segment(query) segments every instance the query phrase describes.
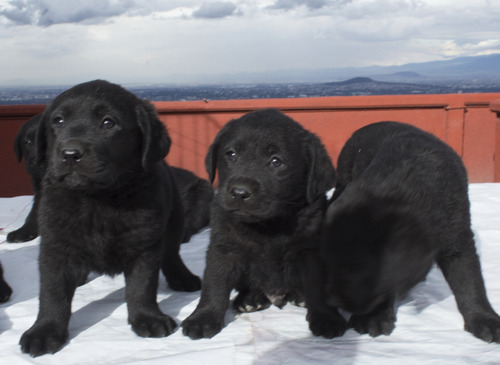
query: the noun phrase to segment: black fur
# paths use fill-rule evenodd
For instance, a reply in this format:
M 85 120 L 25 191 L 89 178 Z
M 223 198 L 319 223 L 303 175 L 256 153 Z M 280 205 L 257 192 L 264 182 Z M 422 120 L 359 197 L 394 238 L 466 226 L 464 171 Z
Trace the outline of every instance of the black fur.
M 236 289 L 239 293 L 233 304 L 236 311 L 247 312 L 267 308 L 271 303 L 281 307 L 288 301 L 303 302 L 301 267 L 303 256 L 316 246 L 326 207 L 325 192 L 335 185 L 335 171 L 324 147 L 318 138 L 290 118 L 275 109 L 266 109 L 248 113 L 223 127 L 212 144 L 206 157 L 206 168 L 213 183 L 217 171 L 219 182 L 211 212 L 211 236 L 207 256 L 200 301 L 196 309 L 183 323 L 183 333 L 193 339 L 212 337 L 222 329 L 231 290 Z
M 207 180 L 200 178 L 190 171 L 176 167 L 171 167 L 175 179 L 179 190 L 184 210 L 184 233 L 182 242 L 188 242 L 192 236 L 208 226 L 210 221 L 210 205 L 214 195 L 214 191 L 211 185 Z
M 396 319 L 395 300 L 425 278 L 435 261 L 440 267 L 452 291 L 465 322 L 465 329 L 485 341 L 500 342 L 500 318 L 493 310 L 487 298 L 471 226 L 467 174 L 461 159 L 450 147 L 434 136 L 410 125 L 394 122 L 380 122 L 362 128 L 354 133 L 341 151 L 338 162 L 338 182 L 333 201 L 328 209 L 326 226 L 322 244 L 325 272 L 316 269 L 314 281 L 323 278 L 319 291 L 310 295 L 307 301 L 310 328 L 315 335 L 333 337 L 343 334 L 348 325 L 359 332 L 374 336 L 390 334 L 394 330 Z M 352 313 L 348 324 L 339 314 L 336 308 L 342 308 Z
M 8 301 L 13 291 L 6 281 L 5 281 L 3 273 L 3 268 L 1 262 L 0 264 L 0 303 L 2 303 Z
M 37 157 L 36 140 L 36 136 L 40 119 L 42 115 L 40 114 L 29 119 L 21 128 L 16 137 L 14 144 L 14 150 L 19 162 L 24 158 L 26 170 L 31 178 L 34 194 L 34 202 L 31 210 L 22 227 L 8 234 L 7 239 L 8 242 L 23 242 L 31 240 L 38 236 L 38 210 L 41 194 L 41 185 L 43 176 L 45 172 L 45 166 Z M 199 178 L 190 171 L 176 167 L 171 167 L 172 172 L 176 181 L 182 202 L 184 214 L 184 234 L 182 242 L 188 242 L 191 236 L 207 226 L 209 222 L 209 206 L 213 196 L 213 190 L 210 184 L 207 180 Z
M 37 213 L 41 195 L 41 184 L 45 169 L 39 162 L 37 158 L 36 137 L 39 122 L 41 118 L 41 113 L 31 118 L 22 126 L 17 135 L 14 144 L 14 150 L 20 163 L 24 157 L 26 172 L 30 175 L 34 194 L 34 200 L 32 208 L 23 226 L 16 230 L 11 232 L 7 236 L 7 242 L 23 242 L 35 239 L 38 235 L 38 215 Z
M 59 95 L 44 111 L 37 132 L 37 157 L 46 169 L 42 184 L 40 205 L 38 215 L 41 239 L 39 263 L 40 275 L 40 306 L 37 321 L 20 339 L 21 350 L 34 356 L 58 352 L 67 340 L 72 298 L 77 286 L 83 282 L 91 271 L 112 275 L 124 272 L 126 284 L 126 300 L 132 329 L 141 337 L 160 337 L 169 335 L 176 325 L 174 320 L 160 311 L 156 301 L 158 274 L 161 267 L 171 289 L 192 291 L 200 289 L 200 280 L 186 268 L 179 255 L 179 247 L 182 236 L 183 216 L 181 203 L 171 171 L 163 160 L 170 147 L 170 139 L 162 123 L 158 120 L 153 106 L 117 85 L 98 80 L 78 85 Z

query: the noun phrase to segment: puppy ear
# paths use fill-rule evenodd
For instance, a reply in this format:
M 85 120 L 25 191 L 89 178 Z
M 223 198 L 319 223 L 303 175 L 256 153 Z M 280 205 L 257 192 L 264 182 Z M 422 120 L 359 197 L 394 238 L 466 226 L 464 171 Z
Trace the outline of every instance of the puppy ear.
M 336 173 L 332 162 L 324 146 L 318 137 L 312 134 L 307 144 L 307 153 L 309 161 L 309 166 L 307 188 L 307 199 L 310 204 L 320 196 L 326 194 L 326 192 L 334 187 L 336 182 Z
M 47 151 L 46 153 L 47 143 L 47 136 L 46 125 L 48 124 L 47 120 L 49 117 L 49 112 L 45 112 L 37 116 L 38 121 L 38 125 L 37 125 L 35 138 L 36 164 L 37 166 L 41 166 L 45 163 L 46 157 Z
M 207 154 L 205 158 L 205 167 L 208 174 L 210 183 L 214 183 L 216 173 L 217 165 L 217 159 L 221 136 L 221 132 L 220 131 L 210 146 Z
M 23 154 L 22 151 L 23 135 L 23 129 L 22 126 L 16 137 L 14 141 L 14 151 L 16 155 L 17 159 L 19 163 L 22 161 Z
M 163 123 L 159 120 L 155 109 L 153 105 L 146 101 L 142 101 L 139 105 L 136 106 L 136 118 L 142 134 L 142 164 L 143 168 L 147 169 L 153 164 L 165 158 L 169 151 L 171 144 L 171 140 Z

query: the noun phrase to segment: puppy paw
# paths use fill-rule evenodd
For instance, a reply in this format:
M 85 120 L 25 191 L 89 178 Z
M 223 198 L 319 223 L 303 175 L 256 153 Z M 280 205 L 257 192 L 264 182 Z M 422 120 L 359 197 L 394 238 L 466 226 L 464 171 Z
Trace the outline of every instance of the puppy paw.
M 29 229 L 23 229 L 23 227 L 22 227 L 17 230 L 10 232 L 7 236 L 7 242 L 12 243 L 18 243 L 30 241 L 34 239 L 38 236 L 38 233 L 33 231 Z
M 363 334 L 368 334 L 373 337 L 376 337 L 382 335 L 387 335 L 391 334 L 395 327 L 396 317 L 394 311 L 384 311 L 376 313 L 370 313 L 363 315 L 352 315 L 348 323 L 349 327 L 354 328 L 358 333 Z
M 500 343 L 500 317 L 494 313 L 492 314 L 487 314 L 477 315 L 470 319 L 466 321 L 465 330 L 473 334 L 473 335 L 486 342 L 493 342 Z
M 344 334 L 348 327 L 347 322 L 342 316 L 338 315 L 312 314 L 310 311 L 307 316 L 307 319 L 309 323 L 309 328 L 314 336 L 322 336 L 331 339 L 335 337 L 339 337 Z
M 183 328 L 183 334 L 189 337 L 194 340 L 204 338 L 211 338 L 221 331 L 224 325 L 223 319 L 220 319 L 215 315 L 211 313 L 197 313 L 195 312 L 183 321 L 181 325 Z
M 29 354 L 33 357 L 40 356 L 46 354 L 54 354 L 62 348 L 68 339 L 68 334 L 67 329 L 62 329 L 58 326 L 54 324 L 38 325 L 36 324 L 23 334 L 20 340 L 20 344 L 22 352 Z
M 296 306 L 305 308 L 306 307 L 306 303 L 304 295 L 301 293 L 295 292 L 287 295 L 287 301 Z
M 166 315 L 162 314 L 154 315 L 149 315 L 143 314 L 137 316 L 132 320 L 129 321 L 131 325 L 133 330 L 138 336 L 143 337 L 155 337 L 153 338 L 165 337 L 169 335 L 174 331 L 177 326 L 176 322 L 170 317 Z
M 265 295 L 260 292 L 248 292 L 245 294 L 240 293 L 235 299 L 233 303 L 233 309 L 241 313 L 248 313 L 263 310 L 269 308 L 271 304 L 269 300 Z

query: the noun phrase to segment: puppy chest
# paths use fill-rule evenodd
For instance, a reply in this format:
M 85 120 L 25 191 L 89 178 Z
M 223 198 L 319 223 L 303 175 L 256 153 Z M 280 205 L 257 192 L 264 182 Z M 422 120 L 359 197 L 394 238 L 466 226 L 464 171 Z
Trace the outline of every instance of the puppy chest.
M 157 245 L 163 231 L 159 219 L 151 219 L 150 214 L 142 214 L 138 212 L 120 213 L 115 210 L 99 209 L 93 206 L 91 210 L 82 205 L 80 209 L 76 209 L 72 212 L 64 211 L 55 212 L 51 211 L 42 218 L 40 228 L 43 244 L 51 248 L 64 251 L 69 255 L 84 261 L 96 270 L 103 271 L 101 267 L 105 268 L 122 266 L 129 257 L 134 257 L 144 250 Z
M 298 274 L 295 263 L 291 261 L 283 255 L 272 256 L 268 255 L 256 255 L 249 264 L 248 279 L 250 286 L 259 288 L 267 294 L 272 295 L 286 294 L 287 292 L 296 288 L 298 279 Z

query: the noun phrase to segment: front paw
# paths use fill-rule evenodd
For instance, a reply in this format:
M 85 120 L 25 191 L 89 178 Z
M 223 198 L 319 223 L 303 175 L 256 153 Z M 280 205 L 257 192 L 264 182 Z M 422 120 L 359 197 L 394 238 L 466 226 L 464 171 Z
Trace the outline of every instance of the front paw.
M 165 337 L 169 335 L 174 331 L 177 326 L 176 322 L 172 318 L 168 316 L 163 314 L 151 315 L 145 314 L 141 314 L 132 319 L 129 320 L 133 330 L 138 336 L 143 337 L 155 337 L 153 338 Z
M 66 328 L 62 329 L 56 324 L 52 324 L 38 325 L 36 324 L 23 334 L 20 340 L 20 344 L 22 352 L 27 353 L 34 357 L 40 356 L 48 353 L 53 354 L 60 350 L 64 345 L 68 338 L 68 332 Z
M 189 337 L 194 340 L 204 338 L 211 338 L 221 331 L 224 325 L 223 318 L 220 318 L 214 314 L 209 312 L 201 313 L 196 313 L 196 312 L 192 314 L 182 322 L 183 332 L 184 335 Z
M 500 343 L 500 317 L 494 313 L 486 314 L 477 315 L 467 320 L 465 326 L 465 330 L 473 334 L 473 335 L 486 342 L 493 342 Z
M 311 332 L 316 336 L 322 336 L 329 339 L 342 336 L 348 328 L 347 322 L 340 314 L 336 313 L 315 313 L 308 310 L 307 318 Z
M 376 337 L 382 335 L 390 335 L 395 328 L 396 316 L 394 311 L 386 311 L 374 312 L 362 315 L 352 315 L 349 321 L 349 327 L 354 328 L 358 333 L 363 334 L 368 334 L 372 337 Z

